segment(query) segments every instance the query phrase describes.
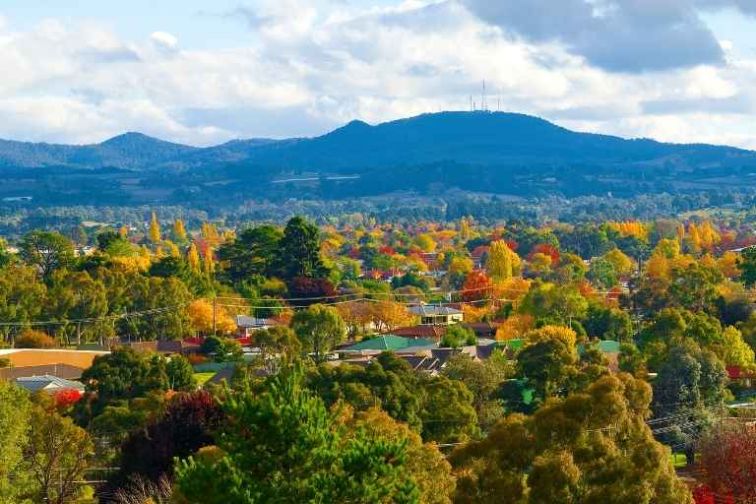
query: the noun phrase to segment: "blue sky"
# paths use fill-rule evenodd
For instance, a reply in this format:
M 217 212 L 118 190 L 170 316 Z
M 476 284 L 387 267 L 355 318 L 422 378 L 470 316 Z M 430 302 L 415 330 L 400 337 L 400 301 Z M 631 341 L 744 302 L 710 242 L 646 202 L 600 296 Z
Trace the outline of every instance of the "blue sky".
M 97 142 L 125 131 L 136 130 L 171 140 L 205 146 L 233 138 L 317 135 L 357 117 L 374 123 L 426 112 L 467 108 L 470 95 L 478 95 L 484 79 L 490 92 L 489 104 L 501 99 L 504 109 L 538 115 L 575 129 L 680 142 L 696 141 L 733 144 L 756 149 L 756 0 L 419 0 L 184 0 L 76 1 L 54 0 L 4 0 L 0 5 L 0 64 L 5 76 L 0 82 L 0 138 L 75 143 Z

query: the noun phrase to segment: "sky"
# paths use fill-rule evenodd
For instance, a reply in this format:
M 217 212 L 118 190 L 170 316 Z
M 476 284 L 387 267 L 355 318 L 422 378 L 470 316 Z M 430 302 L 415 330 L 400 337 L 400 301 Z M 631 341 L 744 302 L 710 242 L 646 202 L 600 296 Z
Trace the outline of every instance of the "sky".
M 211 145 L 237 138 L 315 136 L 358 118 L 373 124 L 429 112 L 469 109 L 471 99 L 480 107 L 484 81 L 488 108 L 537 115 L 572 129 L 675 142 L 704 142 L 756 149 L 756 0 L 131 0 L 124 2 L 93 0 L 2 0 L 0 12 L 0 138 L 61 143 L 96 143 L 127 131 L 137 131 L 168 140 L 195 145 Z

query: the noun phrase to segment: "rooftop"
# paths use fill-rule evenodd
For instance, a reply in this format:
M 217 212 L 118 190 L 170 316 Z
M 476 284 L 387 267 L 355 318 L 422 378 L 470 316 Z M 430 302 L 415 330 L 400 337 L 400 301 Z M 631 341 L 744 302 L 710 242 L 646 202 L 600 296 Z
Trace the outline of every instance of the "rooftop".
M 412 348 L 429 348 L 437 346 L 435 341 L 424 339 L 415 339 L 398 336 L 390 334 L 385 334 L 369 339 L 357 343 L 349 346 L 342 349 L 342 351 L 349 352 L 376 351 L 397 351 Z
M 85 386 L 81 383 L 65 379 L 50 375 L 43 375 L 39 376 L 21 377 L 14 379 L 17 385 L 31 392 L 34 392 L 42 390 L 55 390 L 70 389 L 77 390 L 81 392 L 85 391 Z

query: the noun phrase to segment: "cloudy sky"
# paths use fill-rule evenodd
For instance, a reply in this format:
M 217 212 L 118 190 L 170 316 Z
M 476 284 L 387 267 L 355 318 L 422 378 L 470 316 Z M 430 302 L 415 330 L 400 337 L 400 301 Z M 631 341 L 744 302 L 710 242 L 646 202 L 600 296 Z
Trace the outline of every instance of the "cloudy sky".
M 534 114 L 580 130 L 684 142 L 695 141 L 738 145 L 756 149 L 756 0 L 132 0 L 117 2 L 97 0 L 2 0 L 0 8 L 0 138 L 71 143 L 97 142 L 125 131 L 137 131 L 180 142 L 204 146 L 234 138 L 317 135 L 355 118 L 374 123 L 427 112 L 469 109 L 471 94 L 479 105 L 482 81 L 486 81 L 488 108 Z

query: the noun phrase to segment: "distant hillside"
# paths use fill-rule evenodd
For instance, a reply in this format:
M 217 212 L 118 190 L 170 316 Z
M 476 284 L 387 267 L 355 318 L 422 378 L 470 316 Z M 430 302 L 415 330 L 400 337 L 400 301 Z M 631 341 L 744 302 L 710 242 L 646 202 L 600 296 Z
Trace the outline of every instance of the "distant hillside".
M 666 144 L 647 139 L 629 140 L 611 136 L 574 132 L 536 117 L 518 114 L 479 112 L 447 112 L 423 115 L 376 125 L 355 121 L 320 137 L 274 141 L 266 139 L 239 140 L 208 148 L 195 148 L 167 142 L 130 132 L 97 145 L 72 146 L 0 141 L 0 197 L 32 196 L 49 203 L 125 204 L 148 203 L 177 203 L 209 206 L 238 204 L 243 201 L 296 198 L 337 199 L 398 193 L 438 194 L 451 190 L 526 196 L 557 195 L 597 195 L 634 196 L 640 194 L 753 189 L 756 185 L 756 153 L 726 146 Z
M 117 136 L 99 144 L 78 146 L 8 141 L 0 139 L 0 167 L 27 168 L 54 167 L 64 167 L 93 169 L 106 167 L 128 169 L 144 169 L 193 152 L 196 148 L 164 141 L 138 133 L 131 132 Z

